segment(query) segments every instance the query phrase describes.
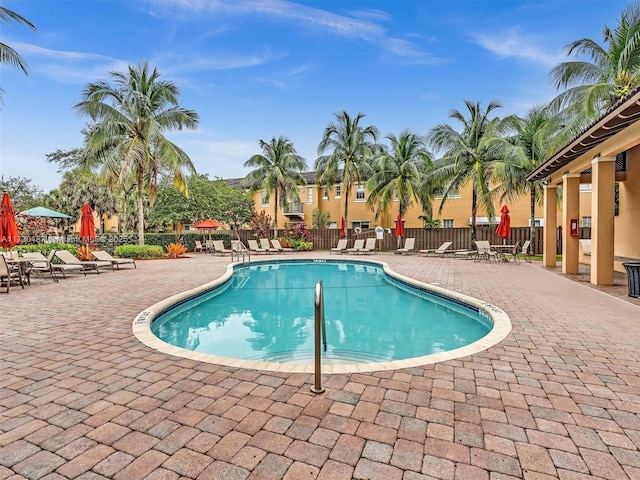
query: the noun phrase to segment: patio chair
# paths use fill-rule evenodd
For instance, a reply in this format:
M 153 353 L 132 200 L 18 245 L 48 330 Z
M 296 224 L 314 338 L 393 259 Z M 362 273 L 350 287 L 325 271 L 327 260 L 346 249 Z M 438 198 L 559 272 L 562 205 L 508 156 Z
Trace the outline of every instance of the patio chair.
M 375 254 L 377 253 L 376 248 L 376 238 L 374 237 L 368 237 L 365 242 L 364 248 L 360 249 L 359 253 L 366 254 Z
M 453 243 L 449 241 L 443 243 L 436 249 L 430 249 L 420 250 L 419 253 L 422 253 L 426 255 L 424 256 L 433 256 L 444 255 L 449 253 L 453 253 L 453 251 L 448 251 L 448 249 L 452 244 Z
M 10 287 L 12 283 L 18 282 L 24 290 L 24 283 L 21 276 L 20 272 L 11 267 L 8 263 L 4 255 L 0 255 L 0 285 L 5 285 L 7 295 L 10 291 Z
M 197 240 L 195 242 L 194 253 L 203 252 L 205 251 L 205 247 L 202 245 L 201 241 Z
M 407 254 L 416 253 L 415 246 L 415 238 L 413 237 L 409 237 L 405 239 L 405 243 L 403 247 L 396 250 L 395 254 Z
M 94 271 L 98 274 L 100 273 L 99 268 L 102 267 L 111 267 L 113 271 L 115 269 L 111 262 L 101 261 L 81 261 L 68 251 L 66 250 L 55 250 L 55 256 L 59 259 L 66 265 L 78 265 L 82 267 L 86 275 L 86 271 Z
M 294 252 L 293 248 L 286 247 L 282 247 L 279 240 L 277 239 L 273 239 L 272 238 L 271 243 L 275 249 L 282 253 L 286 253 L 288 252 L 292 253 Z
M 45 257 L 42 253 L 38 252 L 23 252 L 23 257 L 29 260 L 31 272 L 37 275 L 42 275 L 48 272 L 57 284 L 59 281 L 56 274 L 56 270 L 50 260 L 49 258 Z M 60 269 L 56 269 L 59 271 L 62 271 Z
M 206 240 L 205 242 L 204 249 L 205 247 L 204 251 L 208 253 L 213 253 L 214 249 L 214 245 L 213 240 Z
M 492 258 L 496 260 L 497 263 L 501 258 L 501 254 L 495 250 L 492 250 L 489 241 L 484 241 L 476 240 L 477 253 L 474 261 L 480 261 L 483 259 L 487 259 L 490 263 Z
M 360 253 L 364 248 L 365 239 L 355 239 L 353 247 L 345 249 L 347 253 Z
M 112 268 L 115 266 L 119 271 L 120 265 L 132 265 L 137 268 L 134 258 L 116 258 L 112 256 L 106 251 L 91 251 L 92 255 L 99 261 L 111 262 Z
M 531 241 L 527 240 L 523 243 L 522 248 L 520 254 L 525 260 L 525 261 L 530 263 L 532 262 L 531 258 L 534 254 L 530 251 L 530 247 Z
M 264 249 L 267 253 L 279 253 L 279 251 L 275 248 L 273 248 L 270 244 L 269 239 L 265 238 L 260 238 L 259 240 L 260 244 L 260 248 Z
M 255 239 L 251 239 L 247 241 L 248 243 L 248 247 L 249 251 L 253 253 L 266 254 L 267 252 L 266 250 L 259 246 L 256 240 Z
M 346 252 L 348 243 L 348 239 L 339 239 L 338 242 L 337 246 L 333 248 L 331 248 L 330 253 L 330 254 L 337 253 L 341 254 Z
M 224 244 L 223 240 L 214 240 L 213 243 L 213 254 L 218 254 L 222 256 L 233 253 L 233 249 L 227 249 L 224 245 Z
M 520 243 L 518 240 L 511 250 L 506 251 L 502 253 L 502 259 L 506 262 L 508 262 L 510 258 L 511 259 L 516 263 L 520 263 L 518 256 L 521 252 L 520 247 Z

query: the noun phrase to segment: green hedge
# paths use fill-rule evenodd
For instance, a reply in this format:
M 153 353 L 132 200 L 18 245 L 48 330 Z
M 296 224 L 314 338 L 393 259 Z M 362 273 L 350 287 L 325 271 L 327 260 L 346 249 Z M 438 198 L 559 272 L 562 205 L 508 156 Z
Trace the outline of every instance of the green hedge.
M 166 257 L 165 251 L 162 246 L 154 245 L 120 245 L 115 248 L 114 252 L 114 256 L 124 258 L 161 258 Z

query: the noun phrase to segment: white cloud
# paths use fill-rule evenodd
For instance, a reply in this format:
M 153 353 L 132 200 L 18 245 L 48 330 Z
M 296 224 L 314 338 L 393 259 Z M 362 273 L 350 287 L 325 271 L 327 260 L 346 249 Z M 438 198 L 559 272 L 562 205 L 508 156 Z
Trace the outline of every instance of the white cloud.
M 480 46 L 499 56 L 506 58 L 517 58 L 529 61 L 550 68 L 567 59 L 562 53 L 550 53 L 541 46 L 541 38 L 534 35 L 526 35 L 521 33 L 515 28 L 491 34 L 474 33 L 473 37 Z

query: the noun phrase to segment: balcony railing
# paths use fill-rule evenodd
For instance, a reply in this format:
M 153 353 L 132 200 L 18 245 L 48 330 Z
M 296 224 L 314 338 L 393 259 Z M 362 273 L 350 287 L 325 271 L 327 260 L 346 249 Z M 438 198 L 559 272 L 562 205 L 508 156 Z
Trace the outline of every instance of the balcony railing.
M 284 215 L 290 217 L 297 217 L 304 218 L 304 212 L 302 203 L 291 203 L 286 207 L 284 209 Z

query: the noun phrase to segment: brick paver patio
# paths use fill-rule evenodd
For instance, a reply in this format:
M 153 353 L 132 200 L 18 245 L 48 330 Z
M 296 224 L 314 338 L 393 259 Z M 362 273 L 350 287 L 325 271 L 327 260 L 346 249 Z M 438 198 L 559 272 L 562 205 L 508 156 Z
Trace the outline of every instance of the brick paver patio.
M 201 363 L 161 354 L 139 343 L 130 331 L 133 318 L 146 307 L 166 297 L 217 278 L 230 260 L 200 253 L 187 259 L 138 262 L 138 268 L 72 277 L 55 284 L 49 279 L 36 279 L 31 286 L 0 295 L 0 479 L 218 479 L 222 480 L 263 479 L 503 480 L 512 479 L 640 479 L 640 302 L 625 296 L 626 285 L 599 289 L 566 278 L 537 264 L 499 265 L 441 258 L 381 255 L 370 258 L 388 262 L 394 270 L 427 283 L 434 283 L 493 303 L 509 313 L 514 329 L 505 341 L 479 354 L 438 364 L 403 370 L 326 376 L 323 395 L 311 394 L 312 375 L 254 371 Z

